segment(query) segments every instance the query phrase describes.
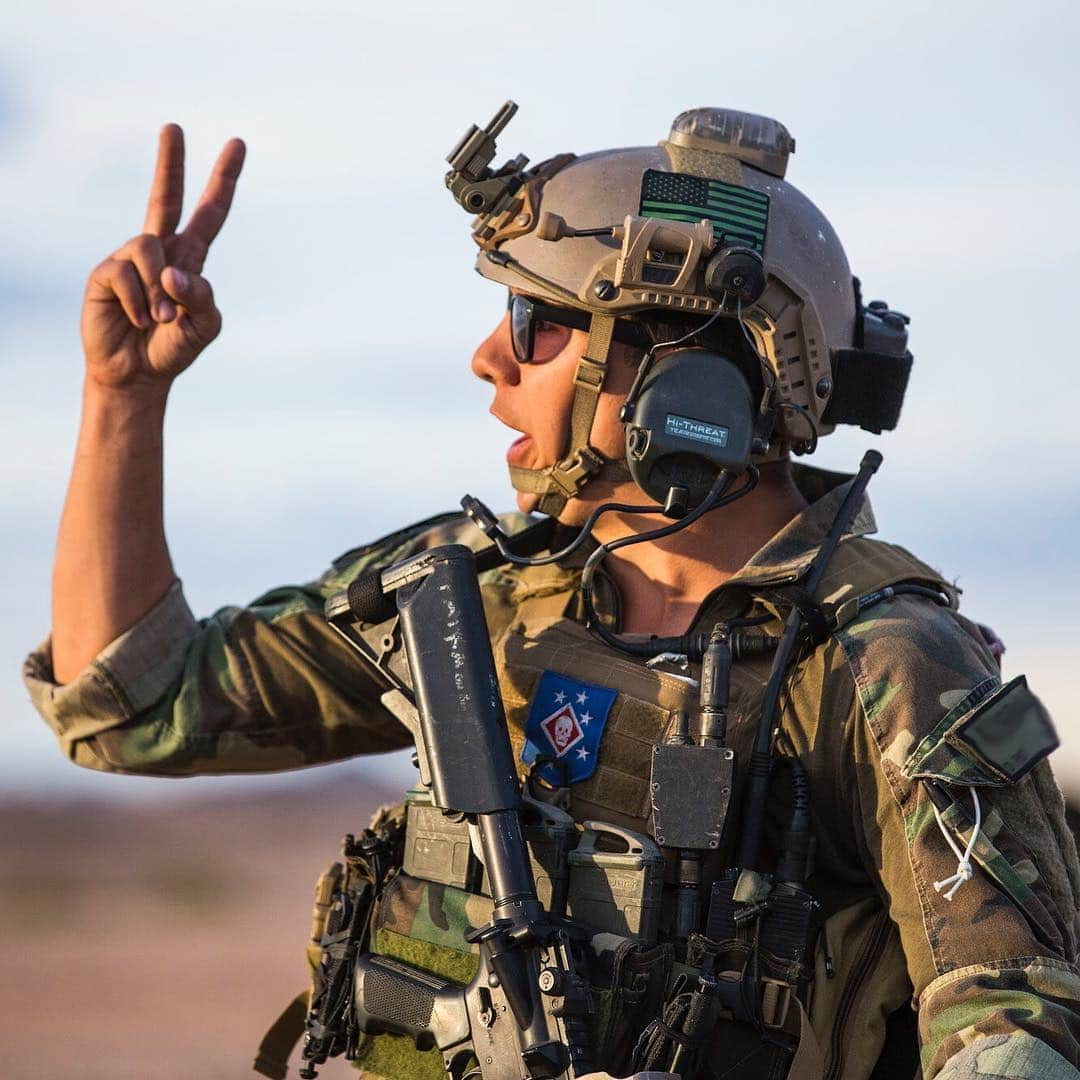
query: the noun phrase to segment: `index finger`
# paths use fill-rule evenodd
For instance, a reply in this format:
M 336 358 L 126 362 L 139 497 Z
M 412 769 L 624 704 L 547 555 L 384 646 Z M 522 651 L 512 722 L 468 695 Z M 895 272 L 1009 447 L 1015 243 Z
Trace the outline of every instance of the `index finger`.
M 209 247 L 217 235 L 228 215 L 236 185 L 245 158 L 246 148 L 242 140 L 235 138 L 227 142 L 216 162 L 209 181 L 183 232 L 183 249 L 186 267 L 200 272 Z
M 154 177 L 152 182 L 143 232 L 161 236 L 173 235 L 179 222 L 182 208 L 184 180 L 184 142 L 182 129 L 176 124 L 167 124 L 161 129 Z

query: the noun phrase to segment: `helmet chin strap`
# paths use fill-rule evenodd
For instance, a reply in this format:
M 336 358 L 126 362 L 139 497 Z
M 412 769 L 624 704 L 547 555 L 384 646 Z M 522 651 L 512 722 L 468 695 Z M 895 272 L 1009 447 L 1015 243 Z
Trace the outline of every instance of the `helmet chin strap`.
M 539 512 L 555 517 L 562 511 L 569 499 L 579 494 L 588 482 L 606 467 L 621 468 L 625 475 L 629 475 L 624 462 L 611 459 L 588 444 L 606 372 L 615 324 L 615 316 L 593 313 L 591 317 L 588 342 L 576 368 L 568 445 L 563 457 L 553 465 L 540 469 L 530 469 L 510 465 L 511 482 L 516 491 L 541 495 L 538 506 Z

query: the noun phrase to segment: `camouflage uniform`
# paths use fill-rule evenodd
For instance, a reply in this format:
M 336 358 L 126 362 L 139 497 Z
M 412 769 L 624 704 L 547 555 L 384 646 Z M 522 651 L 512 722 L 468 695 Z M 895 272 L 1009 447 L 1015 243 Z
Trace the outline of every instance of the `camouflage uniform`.
M 998 666 L 979 629 L 955 611 L 955 590 L 901 548 L 865 538 L 875 527 L 866 503 L 833 560 L 817 596 L 836 605 L 886 583 L 917 580 L 949 592 L 954 605 L 941 608 L 919 597 L 897 596 L 852 619 L 801 660 L 791 679 L 780 726 L 809 774 L 818 856 L 810 883 L 825 916 L 808 1016 L 826 1077 L 869 1078 L 884 1048 L 895 1061 L 914 1041 L 909 1027 L 915 1006 L 923 1077 L 1074 1077 L 1080 1056 L 1080 872 L 1060 793 L 1045 760 L 1015 785 L 995 773 L 954 738 L 958 722 L 1001 686 Z M 104 771 L 168 776 L 281 769 L 404 747 L 409 737 L 378 701 L 382 688 L 322 619 L 323 601 L 363 570 L 453 539 L 479 546 L 482 539 L 459 515 L 445 515 L 349 553 L 313 584 L 273 589 L 245 608 L 227 608 L 197 622 L 178 586 L 67 686 L 53 683 L 48 644 L 28 657 L 24 673 L 33 699 L 73 762 Z M 648 832 L 649 750 L 687 699 L 686 682 L 615 653 L 592 639 L 579 623 L 579 563 L 534 569 L 502 568 L 484 573 L 481 583 L 516 752 L 521 749 L 524 717 L 543 670 L 604 677 L 619 693 L 603 733 L 599 768 L 571 791 L 574 818 L 596 817 Z M 827 530 L 845 489 L 837 476 L 800 468 L 797 481 L 813 502 L 703 603 L 694 627 L 707 630 L 721 617 L 778 611 L 770 591 L 800 579 Z M 961 842 L 969 836 L 968 785 L 977 785 L 984 815 L 971 877 L 950 901 L 932 886 L 957 868 L 921 780 L 932 778 L 957 795 L 944 820 Z M 737 662 L 733 671 L 729 742 L 746 762 L 770 661 L 759 659 Z M 383 930 L 429 921 L 431 900 L 420 898 L 406 923 L 389 907 Z M 618 598 L 609 580 L 597 595 L 613 626 L 617 624 Z M 769 821 L 766 842 L 775 845 L 779 821 Z M 726 1075 L 721 1040 L 714 1075 Z

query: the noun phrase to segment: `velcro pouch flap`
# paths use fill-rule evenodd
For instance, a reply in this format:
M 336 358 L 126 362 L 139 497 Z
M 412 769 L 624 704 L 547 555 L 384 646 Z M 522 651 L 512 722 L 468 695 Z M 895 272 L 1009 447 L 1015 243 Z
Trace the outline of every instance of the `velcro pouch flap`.
M 991 676 L 962 697 L 928 735 L 922 739 L 905 762 L 902 772 L 908 779 L 932 779 L 963 786 L 1002 786 L 1016 783 L 1060 744 L 1046 709 L 1027 687 L 1025 676 L 1021 675 L 1004 684 Z
M 1015 784 L 1041 760 L 1058 747 L 1059 739 L 1047 711 L 1040 701 L 1029 689 L 1024 675 L 1020 675 L 1001 686 L 954 723 L 944 734 L 945 741 L 957 749 L 981 768 L 1005 783 Z

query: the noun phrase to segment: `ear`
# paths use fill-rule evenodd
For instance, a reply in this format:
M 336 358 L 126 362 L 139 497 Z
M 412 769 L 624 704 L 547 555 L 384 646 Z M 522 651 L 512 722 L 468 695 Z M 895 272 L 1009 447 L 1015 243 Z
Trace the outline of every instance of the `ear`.
M 608 368 L 604 386 L 606 392 L 624 395 L 629 392 L 644 356 L 644 350 L 635 346 L 616 342 L 612 344 L 609 356 Z

